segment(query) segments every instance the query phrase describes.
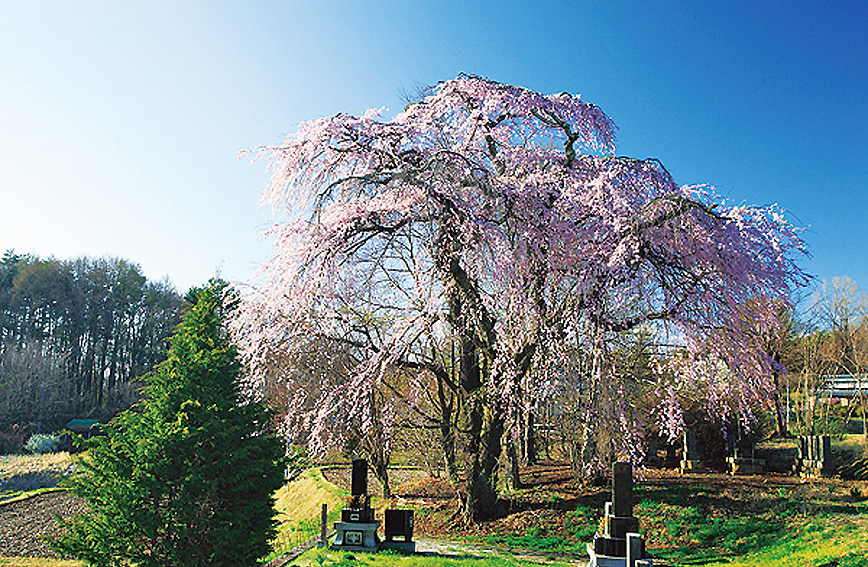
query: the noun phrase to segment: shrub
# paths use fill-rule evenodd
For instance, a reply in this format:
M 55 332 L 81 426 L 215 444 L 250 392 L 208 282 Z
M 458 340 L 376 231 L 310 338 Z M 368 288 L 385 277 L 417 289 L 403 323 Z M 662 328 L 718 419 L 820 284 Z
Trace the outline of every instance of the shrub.
M 0 455 L 7 454 L 18 454 L 23 451 L 26 435 L 26 426 L 15 424 L 7 431 L 0 431 Z
M 61 436 L 48 434 L 33 434 L 28 440 L 24 447 L 28 452 L 35 454 L 44 454 L 56 452 L 58 451 L 61 443 Z

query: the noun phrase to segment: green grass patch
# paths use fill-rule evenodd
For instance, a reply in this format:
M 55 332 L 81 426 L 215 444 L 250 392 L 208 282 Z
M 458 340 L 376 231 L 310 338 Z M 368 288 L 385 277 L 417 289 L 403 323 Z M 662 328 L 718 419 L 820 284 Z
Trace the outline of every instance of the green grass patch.
M 68 490 L 64 487 L 51 487 L 47 488 L 43 488 L 27 491 L 12 491 L 0 492 L 0 503 L 9 503 L 25 499 L 42 494 L 59 491 Z
M 755 487 L 748 490 L 730 487 L 693 485 L 643 487 L 636 491 L 640 499 L 635 508 L 643 532 L 653 553 L 675 564 L 705 564 L 726 559 L 726 564 L 762 567 L 773 565 L 837 566 L 850 565 L 866 567 L 861 558 L 868 556 L 868 530 L 860 531 L 853 526 L 868 524 L 868 506 L 863 499 L 803 491 L 796 497 L 792 487 Z M 783 559 L 792 555 L 802 559 L 781 563 Z M 846 542 L 849 538 L 853 543 L 837 546 L 836 541 Z
M 782 567 L 868 567 L 868 520 L 864 515 L 856 518 L 834 515 L 811 521 L 800 527 L 787 537 L 780 538 L 760 549 L 751 553 L 724 561 L 708 563 L 706 567 L 767 567 L 771 566 Z
M 306 470 L 295 480 L 284 485 L 275 495 L 275 507 L 279 524 L 278 535 L 272 545 L 274 552 L 266 559 L 271 559 L 280 555 L 319 533 L 322 504 L 326 504 L 328 509 L 328 526 L 340 518 L 340 512 L 346 503 L 348 493 L 325 480 L 319 467 Z
M 570 537 L 575 540 L 581 542 L 590 542 L 594 535 L 598 529 L 601 516 L 601 512 L 589 506 L 578 505 L 575 511 L 567 513 L 565 521 L 565 528 Z
M 580 555 L 586 555 L 586 544 L 591 541 L 598 528 L 601 513 L 590 506 L 578 505 L 575 511 L 566 512 L 563 534 L 548 533 L 542 525 L 535 525 L 528 528 L 524 534 L 512 534 L 481 536 L 473 538 L 473 542 L 480 542 L 504 547 L 512 549 L 524 549 L 536 551 Z
M 638 502 L 635 513 L 640 519 L 643 534 L 661 548 L 654 552 L 675 563 L 701 563 L 717 558 L 738 556 L 758 551 L 789 535 L 789 520 L 795 516 L 794 504 L 785 502 L 764 509 L 751 509 L 752 502 L 740 502 L 722 494 L 714 496 L 699 489 L 692 494 L 679 494 L 677 489 L 667 494 L 659 494 L 663 499 L 643 499 Z
M 553 560 L 549 558 L 540 558 L 539 562 L 527 557 L 516 558 L 511 556 L 490 554 L 483 557 L 470 555 L 458 556 L 435 556 L 405 555 L 389 552 L 382 552 L 374 554 L 345 552 L 315 549 L 304 554 L 288 565 L 299 567 L 459 567 L 518 567 L 526 565 L 543 564 L 553 567 L 575 567 L 575 562 Z
M 479 542 L 514 549 L 524 549 L 545 552 L 579 554 L 584 553 L 586 544 L 568 540 L 558 536 L 541 536 L 533 533 L 534 530 L 529 530 L 527 534 L 521 535 L 493 536 L 485 536 L 473 538 L 473 542 Z

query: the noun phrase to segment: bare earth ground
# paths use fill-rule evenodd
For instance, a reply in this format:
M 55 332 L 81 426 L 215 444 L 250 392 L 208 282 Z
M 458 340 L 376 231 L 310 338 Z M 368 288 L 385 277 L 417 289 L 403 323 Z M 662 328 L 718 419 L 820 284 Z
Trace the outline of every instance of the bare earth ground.
M 57 557 L 42 538 L 47 535 L 55 534 L 59 528 L 55 515 L 68 518 L 84 510 L 85 506 L 83 501 L 66 491 L 55 491 L 0 504 L 0 556 L 43 557 Z
M 56 533 L 58 525 L 55 515 L 68 518 L 84 509 L 84 502 L 66 491 L 54 491 L 19 499 L 20 493 L 56 487 L 62 478 L 72 473 L 75 467 L 72 457 L 67 453 L 55 453 L 43 455 L 0 455 L 0 556 L 56 557 L 42 538 L 46 535 Z

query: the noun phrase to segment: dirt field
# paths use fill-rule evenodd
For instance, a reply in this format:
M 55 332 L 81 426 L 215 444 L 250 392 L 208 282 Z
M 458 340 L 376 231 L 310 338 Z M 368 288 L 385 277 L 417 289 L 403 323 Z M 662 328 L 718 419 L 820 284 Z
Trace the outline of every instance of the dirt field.
M 66 491 L 55 491 L 0 504 L 0 556 L 39 557 L 57 557 L 42 538 L 57 532 L 58 524 L 55 515 L 68 518 L 82 511 L 85 506 L 83 501 Z

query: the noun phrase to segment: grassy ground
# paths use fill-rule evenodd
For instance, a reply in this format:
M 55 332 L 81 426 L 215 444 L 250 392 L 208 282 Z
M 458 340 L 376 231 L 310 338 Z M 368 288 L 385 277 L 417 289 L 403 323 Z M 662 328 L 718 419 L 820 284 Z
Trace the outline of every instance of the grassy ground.
M 781 475 L 736 478 L 714 473 L 681 476 L 671 471 L 648 471 L 635 487 L 635 511 L 650 552 L 672 564 L 747 567 L 868 567 L 868 483 L 827 479 L 808 481 Z M 556 562 L 551 565 L 572 565 L 582 557 L 599 524 L 604 502 L 610 497 L 608 487 L 590 489 L 574 484 L 566 467 L 548 466 L 523 472 L 524 488 L 507 495 L 497 518 L 471 529 L 456 524 L 455 497 L 417 503 L 417 535 L 491 545 L 500 555 L 447 558 L 354 554 L 319 551 L 310 552 L 295 560 L 294 565 L 364 565 L 509 567 L 528 563 L 526 558 L 517 559 L 509 555 L 508 549 L 535 549 Z M 318 533 L 321 503 L 329 505 L 329 526 L 336 520 L 348 494 L 327 481 L 318 469 L 309 469 L 275 495 L 281 534 L 275 542 L 274 557 Z M 37 559 L 0 558 L 0 567 L 80 567 L 82 563 Z M 18 462 L 20 474 L 29 474 L 29 469 Z
M 386 552 L 381 552 L 376 554 L 340 552 L 328 550 L 319 550 L 315 549 L 304 554 L 288 565 L 302 567 L 322 566 L 329 567 L 520 567 L 526 565 L 545 565 L 551 567 L 575 567 L 576 563 L 567 561 L 551 560 L 542 560 L 538 563 L 532 562 L 525 558 L 516 558 L 502 554 L 482 557 L 474 556 L 457 557 L 407 556 Z
M 77 561 L 71 561 L 54 559 L 32 558 L 10 557 L 0 557 L 0 567 L 85 567 L 85 563 Z
M 656 554 L 676 564 L 703 564 L 726 558 L 722 564 L 767 566 L 772 565 L 846 565 L 842 561 L 855 553 L 859 558 L 868 555 L 868 505 L 863 488 L 834 481 L 797 484 L 771 478 L 744 486 L 728 486 L 724 483 L 703 483 L 701 479 L 690 485 L 672 486 L 665 483 L 641 487 L 636 512 L 649 545 Z M 786 563 L 781 562 L 790 557 L 798 558 Z M 853 564 L 868 567 L 867 562 Z
M 746 555 L 729 560 L 706 563 L 707 567 L 842 567 L 868 567 L 868 522 L 864 515 L 860 518 L 832 515 L 808 522 L 787 536 L 769 541 L 762 549 Z
M 36 490 L 53 487 L 57 485 L 63 475 L 69 473 L 73 464 L 73 458 L 66 452 L 38 455 L 0 455 L 0 502 L 28 494 Z
M 274 551 L 271 557 L 275 557 L 289 550 L 320 532 L 321 505 L 325 503 L 328 509 L 328 525 L 332 525 L 340 517 L 340 511 L 346 503 L 347 492 L 336 487 L 324 479 L 320 470 L 316 468 L 304 471 L 297 479 L 281 488 L 275 495 L 275 507 L 278 512 L 279 534 L 273 545 Z
M 682 476 L 666 471 L 648 471 L 646 478 L 636 485 L 634 511 L 650 552 L 674 565 L 690 565 L 712 563 L 768 567 L 774 565 L 855 566 L 868 567 L 862 558 L 868 555 L 868 483 L 827 479 L 808 481 L 786 476 L 736 477 L 720 474 Z M 420 510 L 421 523 L 445 538 L 458 538 L 508 547 L 582 556 L 598 528 L 604 503 L 609 497 L 607 489 L 589 490 L 579 488 L 568 482 L 531 485 L 512 494 L 505 506 L 507 513 L 472 529 L 454 527 L 454 509 Z M 801 558 L 783 564 L 780 559 L 789 556 Z

